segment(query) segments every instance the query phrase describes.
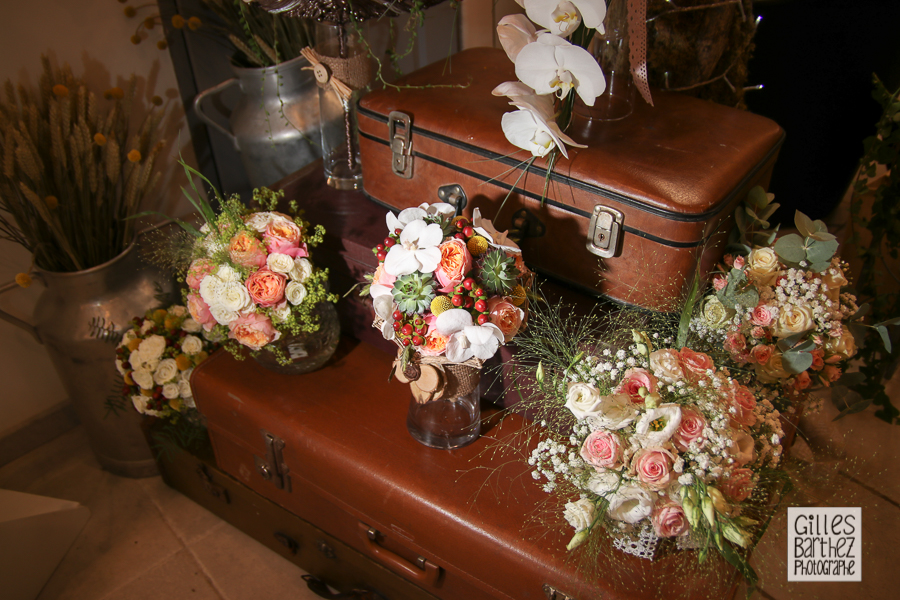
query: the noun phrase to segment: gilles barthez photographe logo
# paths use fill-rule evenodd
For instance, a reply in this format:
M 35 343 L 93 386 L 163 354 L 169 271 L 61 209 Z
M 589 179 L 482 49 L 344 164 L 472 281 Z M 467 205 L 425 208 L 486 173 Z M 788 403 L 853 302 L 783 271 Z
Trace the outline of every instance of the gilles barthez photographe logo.
M 862 520 L 860 507 L 788 507 L 788 526 L 787 581 L 861 581 L 861 542 Z

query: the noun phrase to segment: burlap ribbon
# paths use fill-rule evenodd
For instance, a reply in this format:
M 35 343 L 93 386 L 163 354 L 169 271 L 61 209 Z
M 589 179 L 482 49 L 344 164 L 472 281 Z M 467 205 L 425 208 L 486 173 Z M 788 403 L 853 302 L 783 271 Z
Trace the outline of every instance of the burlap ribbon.
M 365 54 L 359 54 L 346 58 L 333 57 L 320 55 L 310 47 L 301 49 L 301 54 L 310 62 L 311 66 L 305 69 L 313 70 L 319 87 L 331 87 L 343 101 L 348 101 L 353 91 L 364 88 L 370 83 L 373 72 L 371 62 Z

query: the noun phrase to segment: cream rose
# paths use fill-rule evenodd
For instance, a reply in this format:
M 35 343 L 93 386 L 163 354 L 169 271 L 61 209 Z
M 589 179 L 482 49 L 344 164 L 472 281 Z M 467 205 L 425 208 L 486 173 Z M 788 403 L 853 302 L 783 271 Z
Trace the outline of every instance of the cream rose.
M 774 350 L 768 360 L 763 364 L 755 364 L 754 368 L 760 381 L 764 383 L 774 383 L 787 378 L 789 375 L 783 367 L 782 360 L 782 353 Z
M 738 430 L 733 434 L 732 443 L 728 450 L 733 457 L 735 461 L 740 467 L 751 463 L 756 460 L 755 442 L 752 436 L 742 430 Z
M 303 302 L 307 295 L 307 291 L 305 286 L 297 281 L 290 281 L 285 288 L 285 296 L 292 305 L 298 305 Z
M 238 282 L 242 279 L 240 273 L 230 265 L 224 264 L 217 269 L 215 276 L 222 282 Z
M 620 480 L 619 474 L 616 471 L 599 469 L 592 473 L 585 484 L 585 488 L 589 491 L 599 496 L 605 496 L 617 488 Z
M 189 317 L 182 323 L 182 328 L 186 331 L 190 333 L 195 333 L 200 331 L 201 327 L 200 323 L 193 318 Z
M 192 335 L 187 335 L 182 339 L 181 348 L 185 354 L 192 355 L 196 354 L 203 350 L 202 339 Z
M 286 322 L 291 313 L 291 308 L 287 301 L 282 303 L 278 305 L 271 308 L 271 313 L 274 320 L 281 323 Z
M 857 352 L 857 347 L 853 335 L 846 329 L 844 329 L 840 338 L 829 338 L 826 344 L 826 349 L 830 354 L 834 354 L 846 359 L 853 357 Z
M 217 305 L 213 306 L 211 305 L 209 309 L 212 316 L 219 324 L 228 325 L 238 318 L 241 315 L 235 311 L 229 311 Z
M 167 399 L 171 400 L 180 397 L 180 387 L 178 383 L 167 383 L 163 385 L 162 392 L 163 396 Z
M 568 384 L 567 398 L 564 406 L 570 410 L 577 419 L 584 419 L 596 414 L 600 407 L 602 398 L 599 391 L 593 386 L 588 384 L 577 382 L 572 382 Z
M 129 357 L 129 363 L 134 372 L 152 374 L 156 369 L 159 362 L 158 358 L 149 359 L 141 353 L 139 349 L 134 351 L 133 351 Z
M 149 390 L 154 387 L 154 381 L 152 372 L 147 371 L 134 371 L 131 375 L 133 381 L 142 389 Z
M 582 498 L 575 502 L 570 502 L 565 505 L 564 513 L 564 517 L 569 524 L 574 528 L 576 532 L 584 530 L 590 527 L 593 523 L 595 508 L 593 503 L 588 498 Z
M 661 349 L 650 353 L 650 366 L 653 373 L 659 380 L 671 384 L 684 379 L 684 374 L 679 353 L 675 350 L 671 349 Z
M 807 331 L 813 328 L 815 324 L 811 311 L 807 307 L 792 305 L 788 305 L 783 307 L 773 327 L 773 336 L 780 338 L 785 338 L 795 334 Z
M 189 380 L 182 380 L 178 383 L 179 389 L 179 393 L 182 398 L 186 399 L 192 397 L 192 392 Z
M 132 395 L 132 401 L 135 408 L 140 414 L 145 414 L 153 416 L 159 416 L 163 414 L 158 411 L 152 410 L 148 408 L 149 398 L 142 395 Z
M 613 495 L 610 499 L 607 514 L 612 519 L 632 524 L 640 522 L 650 516 L 655 502 L 655 494 L 647 491 L 640 487 L 632 485 L 622 485 Z
M 293 260 L 294 265 L 289 274 L 291 280 L 303 283 L 311 276 L 313 268 L 311 262 L 306 258 L 296 258 Z
M 234 281 L 224 283 L 220 289 L 216 304 L 218 306 L 224 310 L 232 312 L 240 312 L 248 309 L 252 307 L 253 301 L 245 286 L 238 282 Z
M 748 267 L 746 272 L 749 278 L 759 285 L 769 286 L 773 284 L 777 278 L 780 268 L 780 264 L 777 255 L 771 247 L 753 249 L 748 256 Z
M 720 329 L 727 326 L 734 314 L 734 311 L 726 307 L 714 296 L 708 296 L 703 305 L 702 310 L 702 315 L 708 327 L 712 329 Z
M 138 347 L 138 350 L 145 361 L 160 358 L 166 347 L 166 341 L 164 337 L 157 335 L 151 335 L 141 341 Z
M 157 385 L 163 385 L 172 380 L 177 376 L 179 372 L 176 361 L 170 357 L 161 361 L 158 366 L 153 375 L 153 379 Z
M 616 430 L 624 428 L 633 422 L 637 414 L 637 409 L 627 394 L 613 394 L 606 396 L 601 396 L 599 405 L 594 413 L 586 418 L 592 429 L 601 429 Z
M 286 254 L 278 253 L 271 253 L 266 260 L 266 264 L 270 271 L 288 274 L 295 268 L 294 258 Z

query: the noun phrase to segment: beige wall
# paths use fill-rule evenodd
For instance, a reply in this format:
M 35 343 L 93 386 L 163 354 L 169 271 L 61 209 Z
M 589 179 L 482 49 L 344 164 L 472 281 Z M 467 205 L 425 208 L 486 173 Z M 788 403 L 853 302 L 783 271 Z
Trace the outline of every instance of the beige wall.
M 68 62 L 76 76 L 83 76 L 91 89 L 101 91 L 125 82 L 132 72 L 138 76 L 138 94 L 146 100 L 154 94 L 166 99 L 172 116 L 167 122 L 168 160 L 162 166 L 164 176 L 154 208 L 173 214 L 184 214 L 188 209 L 180 199 L 181 179 L 174 168 L 172 159 L 181 149 L 189 159 L 193 156 L 187 132 L 179 133 L 183 120 L 175 76 L 168 53 L 158 50 L 153 42 L 134 46 L 129 40 L 137 23 L 123 15 L 123 5 L 113 0 L 41 0 L 33 2 L 1 0 L 0 12 L 0 81 L 36 85 L 41 72 L 40 54 L 46 52 L 54 63 Z M 65 393 L 43 348 L 25 332 L 0 320 L 0 437 L 65 400 Z M 27 290 L 17 288 L 0 296 L 0 309 L 29 320 L 32 308 L 41 291 L 40 283 Z M 12 280 L 16 273 L 26 270 L 30 263 L 30 256 L 20 247 L 0 240 L 0 285 Z M 144 9 L 139 15 L 148 16 L 156 10 Z M 156 29 L 154 39 L 158 39 L 161 30 Z M 146 3 L 130 0 L 133 6 Z

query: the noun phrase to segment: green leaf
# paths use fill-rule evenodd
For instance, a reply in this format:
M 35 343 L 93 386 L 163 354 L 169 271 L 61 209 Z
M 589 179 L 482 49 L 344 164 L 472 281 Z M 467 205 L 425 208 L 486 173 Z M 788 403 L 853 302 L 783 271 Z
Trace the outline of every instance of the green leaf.
M 895 318 L 889 319 L 876 324 L 874 326 L 900 325 L 900 316 Z M 857 313 L 857 314 L 862 310 L 862 306 Z M 868 307 L 868 304 L 864 305 L 864 306 Z
M 776 254 L 787 262 L 796 263 L 806 259 L 806 250 L 803 239 L 798 234 L 789 234 L 778 239 L 773 247 Z
M 813 357 L 811 353 L 807 352 L 788 351 L 783 353 L 782 358 L 782 364 L 786 371 L 790 373 L 798 374 L 808 369 L 813 364 Z
M 726 246 L 725 251 L 726 253 L 744 255 L 748 254 L 752 249 L 748 246 L 744 244 L 740 243 L 733 243 Z
M 778 232 L 780 228 L 780 224 L 775 226 L 776 227 L 769 236 L 766 241 L 765 245 L 767 246 L 771 246 L 775 240 L 777 236 Z
M 822 273 L 830 267 L 831 263 L 829 262 L 822 262 L 818 263 L 814 263 L 809 265 L 809 269 L 814 272 L 818 273 Z
M 809 237 L 818 241 L 829 241 L 836 240 L 836 236 L 832 234 L 825 232 L 816 232 Z
M 836 421 L 848 415 L 860 412 L 872 404 L 872 399 L 865 399 L 857 392 L 842 386 L 832 387 L 832 402 L 841 412 L 832 421 Z
M 757 208 L 765 208 L 769 203 L 769 199 L 764 189 L 760 186 L 755 186 L 749 190 L 747 196 L 747 202 Z
M 690 322 L 693 315 L 695 305 L 699 297 L 700 275 L 699 264 L 698 268 L 695 272 L 690 292 L 686 301 L 683 306 L 676 338 L 676 348 L 683 348 L 687 343 L 687 339 L 690 332 Z
M 885 349 L 888 353 L 892 353 L 892 347 L 890 338 L 889 333 L 886 327 L 880 325 L 875 327 L 876 331 L 878 332 L 881 338 L 884 345 Z
M 806 255 L 810 263 L 816 263 L 829 262 L 836 252 L 839 245 L 835 239 L 830 241 L 812 241 L 806 251 Z
M 795 225 L 802 237 L 810 237 L 818 231 L 818 230 L 813 221 L 806 215 L 798 210 L 795 213 Z
M 806 336 L 807 332 L 806 331 L 794 334 L 786 338 L 780 339 L 777 343 L 778 348 L 784 352 L 789 350 L 799 343 L 798 342 Z
M 810 352 L 816 348 L 816 344 L 811 340 L 808 339 L 797 345 L 793 348 L 794 351 L 801 352 Z
M 762 212 L 758 212 L 761 219 L 768 220 L 772 215 L 781 205 L 777 203 L 772 203 L 766 207 Z
M 735 220 L 737 228 L 742 232 L 746 231 L 747 227 L 747 218 L 743 210 L 736 210 L 734 214 L 735 214 Z
M 849 320 L 857 320 L 865 316 L 870 312 L 872 307 L 868 302 L 858 307 L 860 308 L 851 316 Z M 888 321 L 879 324 L 896 324 L 900 323 L 900 318 L 895 319 L 890 320 L 898 323 L 891 323 Z
M 863 342 L 867 335 L 868 334 L 867 327 L 857 322 L 851 322 L 847 324 L 847 327 L 853 336 L 856 344 L 859 347 L 863 347 Z

